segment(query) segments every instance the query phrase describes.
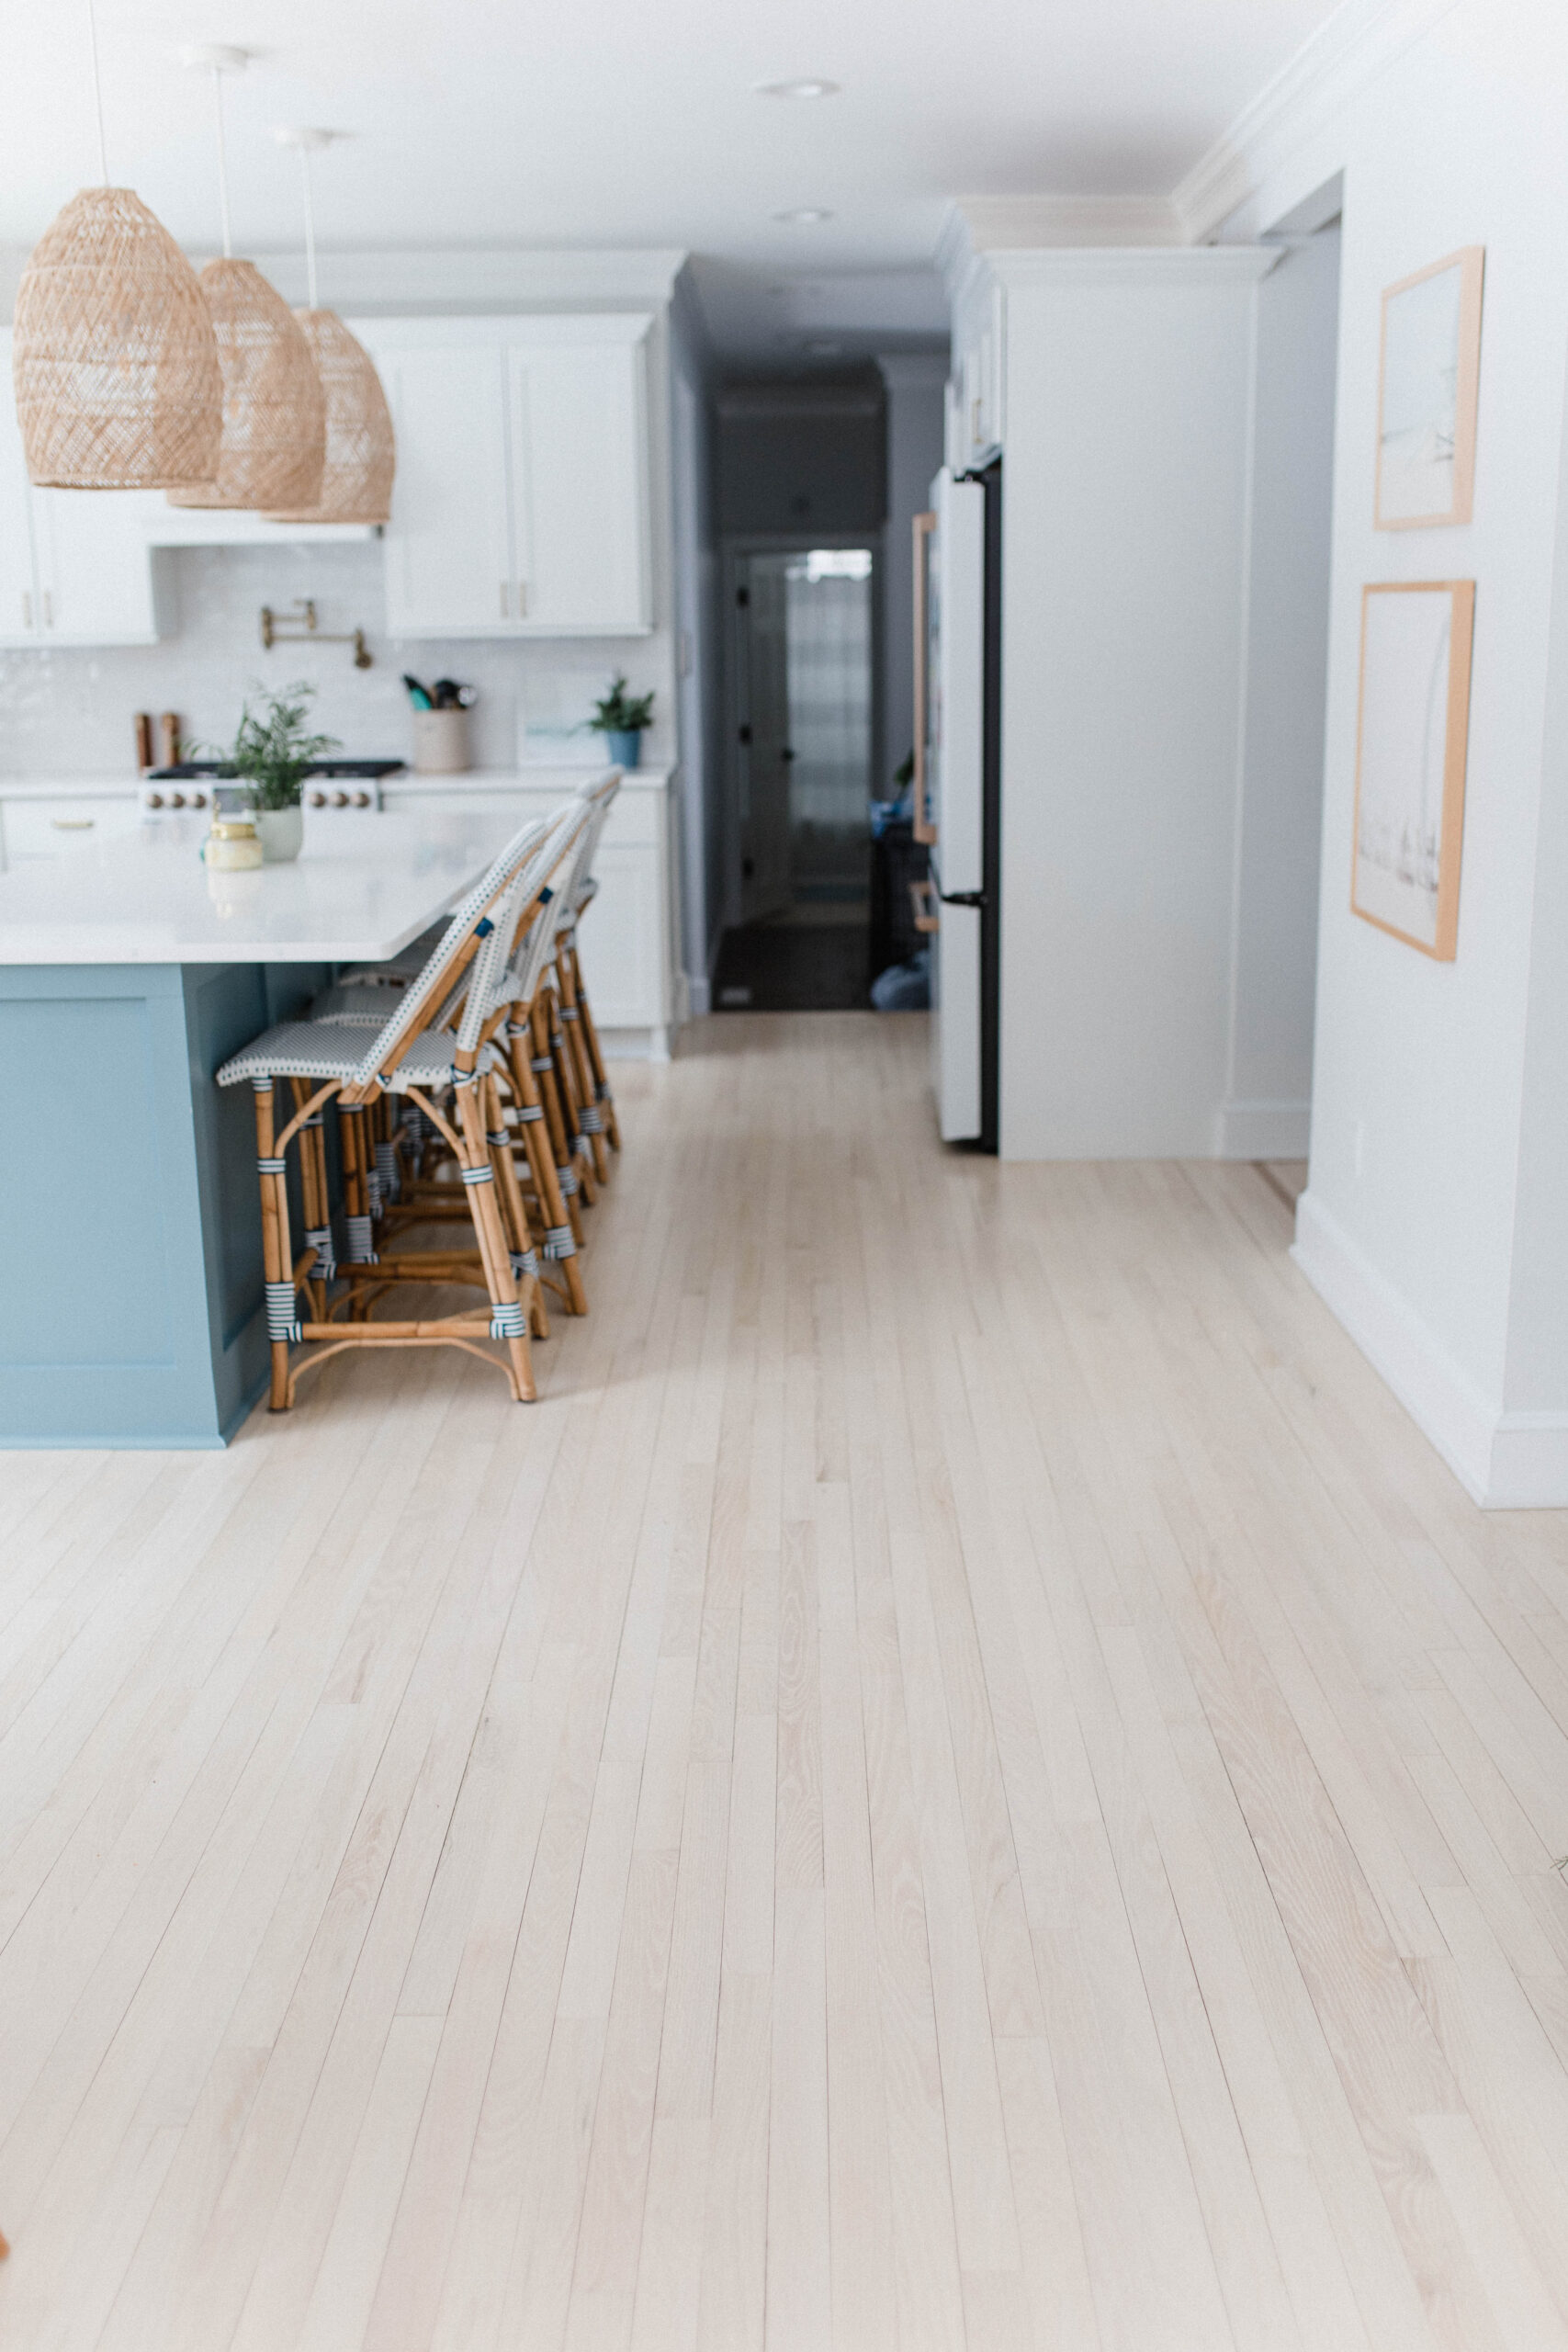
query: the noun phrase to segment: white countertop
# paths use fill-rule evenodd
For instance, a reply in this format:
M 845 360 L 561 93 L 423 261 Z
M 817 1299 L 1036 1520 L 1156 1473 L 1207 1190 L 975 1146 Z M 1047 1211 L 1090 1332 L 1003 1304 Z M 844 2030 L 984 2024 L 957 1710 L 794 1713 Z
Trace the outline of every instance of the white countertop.
M 500 809 L 493 816 L 451 813 L 435 828 L 423 814 L 307 812 L 304 852 L 298 862 L 234 874 L 209 873 L 198 854 L 208 829 L 204 816 L 164 818 L 128 837 L 81 846 L 0 875 L 0 966 L 374 961 L 392 956 L 447 911 L 474 885 L 513 827 Z

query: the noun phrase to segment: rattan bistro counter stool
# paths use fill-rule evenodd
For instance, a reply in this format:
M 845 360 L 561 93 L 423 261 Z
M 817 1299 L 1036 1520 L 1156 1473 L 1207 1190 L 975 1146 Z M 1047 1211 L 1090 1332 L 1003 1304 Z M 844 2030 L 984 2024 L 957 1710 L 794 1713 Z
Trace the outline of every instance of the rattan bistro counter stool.
M 453 1344 L 498 1365 L 518 1402 L 535 1397 L 528 1328 L 544 1320 L 524 1208 L 509 1152 L 500 1170 L 491 1143 L 494 1050 L 482 1037 L 483 1014 L 544 876 L 536 854 L 550 828 L 536 820 L 515 834 L 454 915 L 438 947 L 414 982 L 390 993 L 389 1017 L 377 1033 L 308 1022 L 288 1022 L 265 1034 L 219 1069 L 219 1085 L 252 1084 L 254 1092 L 273 1410 L 292 1406 L 302 1364 L 291 1363 L 290 1347 L 304 1344 L 316 1363 L 352 1346 Z M 319 1130 L 310 1126 L 327 1102 L 371 1104 L 389 1092 L 409 1096 L 457 1159 L 478 1251 L 355 1267 L 344 1298 L 328 1305 L 331 1244 Z M 427 1319 L 372 1320 L 367 1289 L 418 1279 L 480 1283 L 489 1294 L 489 1308 Z M 287 1184 L 287 1147 L 301 1138 L 301 1178 L 308 1228 L 306 1248 L 297 1258 L 292 1249 Z M 467 974 L 457 1028 L 428 1025 L 450 1007 Z M 292 1089 L 293 1114 L 280 1124 L 275 1104 L 280 1079 Z M 302 1289 L 315 1310 L 306 1321 L 296 1311 Z M 480 1343 L 488 1338 L 503 1343 L 501 1360 Z
M 499 1156 L 517 1146 L 525 1153 L 525 1205 L 542 1223 L 543 1281 L 572 1314 L 586 1313 L 587 1300 L 578 1258 L 581 1229 L 574 1217 L 576 1178 L 563 1144 L 556 1147 L 532 1047 L 530 1011 L 554 943 L 553 910 L 576 868 L 575 849 L 592 812 L 579 799 L 551 816 L 546 839 L 531 861 L 522 922 L 512 960 L 469 1002 L 486 1043 L 493 1039 L 497 1057 L 492 1074 L 512 1102 L 508 1112 L 497 1106 L 489 1136 Z M 462 1213 L 455 1183 L 440 1181 L 443 1137 L 421 1136 L 412 1167 L 383 1185 L 380 1210 L 385 1228 L 424 1225 Z M 334 985 L 314 1001 L 309 1017 L 330 1026 L 379 1025 L 389 992 L 378 985 L 358 982 Z M 553 1084 L 555 1060 L 547 1055 L 543 1067 L 547 1082 Z M 552 1099 L 559 1128 L 559 1102 Z

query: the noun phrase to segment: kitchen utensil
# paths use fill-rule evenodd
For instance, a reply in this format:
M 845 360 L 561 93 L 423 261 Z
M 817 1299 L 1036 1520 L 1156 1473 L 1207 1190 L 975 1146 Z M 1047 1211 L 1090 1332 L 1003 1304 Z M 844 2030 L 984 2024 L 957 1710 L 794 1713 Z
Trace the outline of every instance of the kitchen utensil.
M 402 674 L 402 681 L 415 710 L 427 710 L 434 707 L 434 701 L 429 690 L 416 678 L 406 673 Z

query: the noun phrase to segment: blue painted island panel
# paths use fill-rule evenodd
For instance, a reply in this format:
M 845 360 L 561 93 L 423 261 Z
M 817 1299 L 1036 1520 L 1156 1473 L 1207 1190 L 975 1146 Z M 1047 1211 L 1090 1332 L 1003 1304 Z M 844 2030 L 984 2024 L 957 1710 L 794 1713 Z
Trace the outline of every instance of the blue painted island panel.
M 0 1444 L 17 1445 L 216 1447 L 225 1442 L 265 1385 L 267 1364 L 252 1093 L 248 1088 L 219 1090 L 212 1076 L 222 1061 L 272 1022 L 296 1012 L 329 975 L 324 966 L 168 966 L 0 967 L 0 1097 L 10 1110 L 0 1218 Z

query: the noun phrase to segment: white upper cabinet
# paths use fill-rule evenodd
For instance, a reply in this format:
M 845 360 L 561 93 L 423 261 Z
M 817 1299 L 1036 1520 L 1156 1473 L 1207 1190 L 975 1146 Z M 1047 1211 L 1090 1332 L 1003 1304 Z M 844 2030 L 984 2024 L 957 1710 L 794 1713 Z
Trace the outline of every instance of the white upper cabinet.
M 394 350 L 380 355 L 379 368 L 394 423 L 398 455 L 393 518 L 385 543 L 388 627 L 393 636 L 512 634 L 515 624 L 513 560 L 508 495 L 503 353 L 494 348 L 459 346 Z
M 519 618 L 542 628 L 623 633 L 649 627 L 645 524 L 643 353 L 641 343 L 581 349 L 512 348 L 507 355 Z
M 6 385 L 0 395 L 0 643 L 32 647 L 150 643 L 160 634 L 145 526 L 146 495 L 139 492 L 38 490 L 28 482 L 20 431 L 9 389 L 11 335 L 0 335 L 0 370 Z
M 146 536 L 144 494 L 136 492 L 32 490 L 31 500 L 39 593 L 39 642 L 48 645 L 101 646 L 155 642 L 159 636 L 153 571 Z
M 398 637 L 635 635 L 651 628 L 647 481 L 646 314 L 495 319 L 370 321 L 355 327 L 374 355 L 391 404 L 398 439 L 398 470 L 386 540 L 389 631 Z
M 36 644 L 39 605 L 33 558 L 29 487 L 27 479 L 20 431 L 8 387 L 0 392 L 0 646 Z M 8 377 L 8 337 L 6 361 Z

